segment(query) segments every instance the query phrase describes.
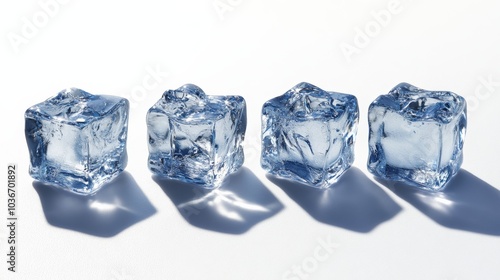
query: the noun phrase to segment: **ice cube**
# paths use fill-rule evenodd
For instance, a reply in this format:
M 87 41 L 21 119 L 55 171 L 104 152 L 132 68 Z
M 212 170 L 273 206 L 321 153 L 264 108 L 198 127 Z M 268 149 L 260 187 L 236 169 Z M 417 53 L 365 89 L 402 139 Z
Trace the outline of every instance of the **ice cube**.
M 168 178 L 196 184 L 209 189 L 219 187 L 227 175 L 234 172 L 240 168 L 245 160 L 242 145 L 246 128 L 246 102 L 241 96 L 214 96 L 206 95 L 198 86 L 187 84 L 176 90 L 169 90 L 165 92 L 160 100 L 148 111 L 147 120 L 149 143 L 149 157 L 148 164 L 150 169 L 154 174 Z
M 421 89 L 406 83 L 401 83 L 391 90 L 388 94 L 379 96 L 369 107 L 369 124 L 370 128 L 369 141 L 369 153 L 368 168 L 371 173 L 386 180 L 395 180 L 404 182 L 422 189 L 434 191 L 441 190 L 454 174 L 459 170 L 463 160 L 462 152 L 467 123 L 465 99 L 451 92 L 443 91 L 429 91 Z
M 72 88 L 60 92 L 58 95 L 31 107 L 25 112 L 25 133 L 30 155 L 30 175 L 39 181 L 66 189 L 76 193 L 85 195 L 94 193 L 105 183 L 111 180 L 124 170 L 127 164 L 126 144 L 129 103 L 126 99 L 113 96 L 91 94 L 79 89 Z
M 353 95 L 324 91 L 313 85 L 306 83 L 300 83 L 284 94 L 268 101 L 263 105 L 262 114 L 262 144 L 261 165 L 268 172 L 276 176 L 298 181 L 317 188 L 326 188 L 332 185 L 352 164 L 354 160 L 354 144 L 359 116 L 357 100 Z

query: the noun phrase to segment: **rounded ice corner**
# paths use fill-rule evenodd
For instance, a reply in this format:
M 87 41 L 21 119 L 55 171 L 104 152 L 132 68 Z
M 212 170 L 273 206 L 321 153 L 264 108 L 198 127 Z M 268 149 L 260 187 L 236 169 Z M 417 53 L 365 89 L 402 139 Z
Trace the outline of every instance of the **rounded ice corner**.
M 161 100 L 168 102 L 183 102 L 190 99 L 197 99 L 206 100 L 207 96 L 203 90 L 199 86 L 192 84 L 188 83 L 183 85 L 176 89 L 170 89 L 163 92 Z
M 389 94 L 394 93 L 404 94 L 407 93 L 412 93 L 422 91 L 422 89 L 411 84 L 407 82 L 400 82 L 389 91 Z
M 35 106 L 32 106 L 28 108 L 24 111 L 23 117 L 26 119 L 29 118 L 33 118 L 34 113 L 35 109 L 36 111 Z
M 130 102 L 127 98 L 121 97 L 121 101 L 119 102 L 123 103 L 123 104 L 128 110 L 130 107 Z
M 55 103 L 62 102 L 75 103 L 82 100 L 87 100 L 100 97 L 100 95 L 95 95 L 88 92 L 79 88 L 73 87 L 69 87 L 63 89 L 56 94 L 56 95 L 49 98 L 43 102 L 41 103 Z
M 195 96 L 199 98 L 204 99 L 206 96 L 205 92 L 199 87 L 196 85 L 189 83 L 183 85 L 176 90 L 174 91 L 184 93 L 187 95 Z
M 247 105 L 247 103 L 244 97 L 243 96 L 235 95 L 229 95 L 225 96 L 221 96 L 221 97 L 225 97 L 230 103 L 232 107 L 237 108 L 237 109 L 246 111 Z
M 146 119 L 147 122 L 151 114 L 156 112 L 160 111 L 157 107 L 157 103 L 156 103 L 148 109 L 146 113 L 145 119 Z
M 239 95 L 231 95 L 229 96 L 235 99 L 235 102 L 241 103 L 245 108 L 246 106 L 246 101 L 244 97 Z
M 268 115 L 270 106 L 271 107 L 278 107 L 279 105 L 279 104 L 283 98 L 284 95 L 279 95 L 281 96 L 277 96 L 263 103 L 261 110 L 261 114 L 264 115 Z
M 468 108 L 467 100 L 462 96 L 458 94 L 454 93 L 457 97 L 461 106 L 460 105 L 460 110 L 458 110 L 458 114 L 463 113 L 466 115 L 467 115 L 467 106 Z
M 357 105 L 359 104 L 358 102 L 358 98 L 353 94 L 345 93 L 341 93 L 343 94 L 348 98 L 350 102 L 352 102 L 356 107 L 360 107 Z
M 162 92 L 164 93 L 161 94 L 161 98 L 157 101 L 159 102 L 161 101 L 165 101 L 167 100 L 167 96 L 171 94 L 170 92 L 174 90 L 169 89 Z
M 372 110 L 377 107 L 382 107 L 389 108 L 393 110 L 400 110 L 400 106 L 397 101 L 397 99 L 392 93 L 391 95 L 391 90 L 389 93 L 378 95 L 370 104 L 368 108 L 368 113 Z
M 318 91 L 322 91 L 320 88 L 310 83 L 306 82 L 300 82 L 284 93 L 283 95 L 290 95 L 288 96 L 295 95 L 304 95 L 309 94 L 312 92 Z
M 359 105 L 358 100 L 356 96 L 352 94 L 343 93 L 339 93 L 343 95 L 344 95 L 346 100 L 346 104 L 350 107 L 352 111 L 356 111 L 356 112 L 359 116 Z
M 318 87 L 308 82 L 303 81 L 296 84 L 292 89 L 298 90 L 305 89 L 319 89 Z

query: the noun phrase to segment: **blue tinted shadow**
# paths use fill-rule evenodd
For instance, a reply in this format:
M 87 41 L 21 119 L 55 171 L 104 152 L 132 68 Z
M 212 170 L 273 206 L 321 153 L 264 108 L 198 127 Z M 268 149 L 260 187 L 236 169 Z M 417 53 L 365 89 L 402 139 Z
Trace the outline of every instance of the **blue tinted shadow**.
M 299 205 L 312 217 L 318 221 L 323 223 L 362 233 L 366 233 L 371 231 L 380 224 L 389 220 L 401 211 L 401 207 L 388 196 L 384 191 L 368 178 L 357 167 L 352 167 L 344 173 L 337 183 L 326 189 L 318 189 L 306 186 L 296 182 L 278 178 L 268 174 L 268 179 L 278 186 L 291 198 Z
M 128 172 L 122 172 L 119 176 L 104 186 L 94 196 L 85 196 L 77 195 L 61 189 L 35 181 L 33 182 L 33 186 L 39 195 L 44 213 L 48 223 L 54 226 L 100 237 L 111 237 L 116 235 L 131 226 L 155 214 L 156 210 L 142 192 L 133 178 Z
M 423 191 L 400 182 L 395 182 L 379 181 L 390 189 L 397 195 L 411 204 L 420 211 L 440 225 L 450 228 L 484 234 L 500 236 L 500 191 L 494 187 L 483 181 L 466 170 L 461 169 L 451 180 L 443 191 L 434 193 Z
M 187 222 L 196 227 L 217 232 L 232 234 L 242 234 L 246 232 L 255 225 L 275 215 L 284 208 L 278 200 L 248 168 L 242 167 L 239 171 L 229 176 L 220 188 L 213 190 L 207 190 L 195 185 L 156 176 L 152 177 L 176 206 L 179 212 Z

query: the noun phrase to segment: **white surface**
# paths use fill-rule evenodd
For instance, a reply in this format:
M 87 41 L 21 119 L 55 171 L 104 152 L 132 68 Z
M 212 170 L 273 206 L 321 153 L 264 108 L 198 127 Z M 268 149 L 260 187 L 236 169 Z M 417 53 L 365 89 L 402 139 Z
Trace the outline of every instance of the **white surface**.
M 388 1 L 220 0 L 233 6 L 219 18 L 212 1 L 91 1 L 69 0 L 50 17 L 46 25 L 35 32 L 15 50 L 9 39 L 14 31 L 20 36 L 26 18 L 30 21 L 44 11 L 36 1 L 3 1 L 0 8 L 1 44 L 1 148 L 2 174 L 6 173 L 7 162 L 19 165 L 18 215 L 18 273 L 6 272 L 6 226 L 0 227 L 0 279 L 306 279 L 467 279 L 498 279 L 500 272 L 500 178 L 498 174 L 499 138 L 500 64 L 499 1 L 400 1 L 399 6 Z M 152 178 L 146 166 L 147 155 L 145 113 L 166 89 L 176 88 L 185 83 L 194 83 L 210 94 L 238 94 L 246 97 L 248 108 L 246 176 L 241 184 L 270 199 L 270 205 L 260 205 L 248 197 L 229 196 L 202 207 L 190 223 L 181 215 L 174 202 Z M 57 93 L 65 87 L 78 87 L 95 94 L 111 94 L 129 98 L 133 105 L 130 116 L 129 142 L 128 190 L 135 195 L 120 202 L 120 185 L 109 191 L 112 204 L 78 200 L 53 191 L 39 196 L 28 174 L 28 153 L 24 138 L 24 109 Z M 367 107 L 372 100 L 403 80 L 426 89 L 450 90 L 469 98 L 469 127 L 465 147 L 464 170 L 460 178 L 466 180 L 441 197 L 410 195 L 411 199 L 405 199 L 373 180 L 365 168 L 367 153 Z M 304 80 L 324 89 L 355 94 L 359 100 L 361 121 L 356 145 L 356 169 L 345 187 L 321 196 L 294 199 L 266 178 L 258 163 L 260 122 L 260 108 L 264 101 L 285 91 Z M 370 28 L 375 34 L 348 60 L 340 48 L 346 44 L 354 45 L 356 29 Z M 394 13 L 380 30 L 373 23 L 373 13 L 389 6 Z M 226 224 L 239 222 L 247 231 L 240 234 L 220 233 Z M 0 193 L 0 217 L 6 217 L 6 183 Z M 292 267 L 305 264 L 307 272 L 303 276 L 293 275 Z M 329 252 L 320 248 L 326 239 L 336 244 Z M 124 213 L 125 220 L 114 221 L 112 211 Z M 492 79 L 498 83 L 486 88 L 481 79 Z M 244 219 L 252 219 L 270 215 L 277 213 L 253 224 Z M 156 69 L 170 74 L 149 78 Z M 148 83 L 143 95 L 137 93 L 144 80 Z M 318 217 L 326 217 L 327 223 L 316 220 L 307 210 Z M 394 215 L 382 222 L 376 219 L 386 214 Z M 202 229 L 201 224 L 212 226 L 212 230 Z M 141 220 L 133 224 L 127 217 Z M 72 225 L 64 229 L 56 223 Z M 359 176 L 359 170 L 368 177 Z

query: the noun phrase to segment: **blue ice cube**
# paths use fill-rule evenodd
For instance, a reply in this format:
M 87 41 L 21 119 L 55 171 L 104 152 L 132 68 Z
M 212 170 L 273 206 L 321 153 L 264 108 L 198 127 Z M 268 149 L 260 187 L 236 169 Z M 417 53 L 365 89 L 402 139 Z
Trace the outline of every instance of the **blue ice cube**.
M 93 194 L 105 183 L 117 176 L 127 165 L 126 143 L 129 103 L 125 98 L 103 95 L 94 95 L 78 89 L 73 88 L 62 91 L 58 95 L 31 107 L 25 112 L 25 133 L 30 155 L 30 165 L 29 172 L 32 177 L 42 182 L 60 187 L 82 195 Z
M 196 184 L 209 189 L 220 187 L 227 175 L 234 172 L 240 168 L 244 162 L 243 143 L 246 127 L 246 103 L 242 96 L 214 96 L 206 95 L 198 86 L 187 84 L 176 90 L 167 90 L 162 97 L 147 113 L 147 122 L 149 142 L 149 157 L 148 164 L 151 171 L 159 176 Z
M 268 172 L 279 177 L 298 181 L 317 188 L 326 188 L 332 185 L 352 164 L 354 160 L 354 151 L 353 151 L 359 116 L 357 100 L 353 95 L 324 91 L 319 88 L 307 83 L 300 83 L 284 94 L 268 101 L 263 105 L 262 114 L 262 144 L 261 165 Z
M 426 190 L 435 191 L 441 190 L 450 179 L 460 168 L 463 158 L 463 147 L 467 120 L 465 99 L 451 92 L 441 91 L 429 91 L 421 89 L 406 83 L 401 83 L 391 90 L 388 94 L 379 96 L 369 107 L 369 124 L 370 128 L 369 141 L 369 153 L 368 168 L 371 173 L 386 180 L 402 181 L 406 183 Z

